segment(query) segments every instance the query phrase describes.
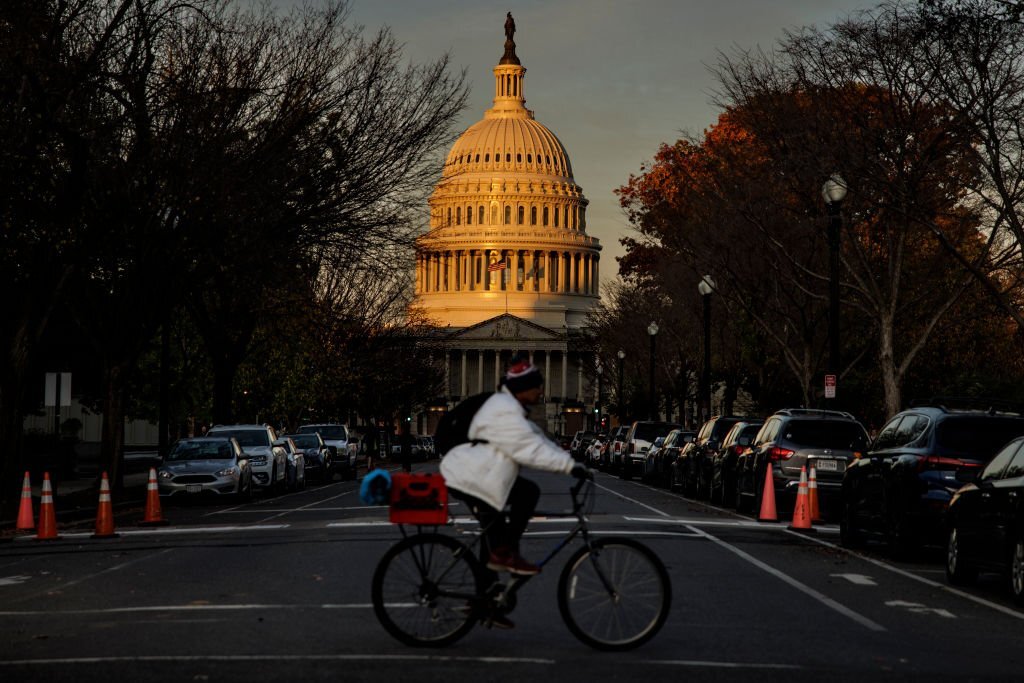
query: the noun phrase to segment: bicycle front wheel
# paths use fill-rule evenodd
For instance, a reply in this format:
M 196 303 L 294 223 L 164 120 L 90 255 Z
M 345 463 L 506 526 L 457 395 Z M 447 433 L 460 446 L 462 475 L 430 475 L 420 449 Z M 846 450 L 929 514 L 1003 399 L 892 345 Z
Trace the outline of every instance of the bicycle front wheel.
M 671 605 L 671 586 L 667 571 L 659 558 L 647 547 L 631 539 L 599 539 L 580 549 L 571 556 L 561 574 L 558 587 L 558 603 L 562 617 L 570 631 L 585 644 L 600 650 L 627 650 L 637 647 L 652 638 L 664 624 Z
M 476 607 L 483 589 L 479 564 L 468 547 L 448 536 L 428 533 L 411 536 L 396 544 L 382 557 L 374 573 L 372 585 L 372 601 L 377 618 L 388 633 L 406 645 L 440 647 L 453 643 L 470 631 L 478 617 Z

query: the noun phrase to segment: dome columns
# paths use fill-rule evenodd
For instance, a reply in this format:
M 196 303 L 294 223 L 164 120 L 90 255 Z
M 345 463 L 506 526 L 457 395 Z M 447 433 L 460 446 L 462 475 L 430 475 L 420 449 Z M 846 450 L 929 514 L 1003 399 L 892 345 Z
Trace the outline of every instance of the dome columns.
M 450 249 L 422 251 L 416 256 L 416 293 L 421 294 L 484 291 L 575 294 L 586 296 L 598 296 L 599 270 L 599 254 L 588 251 L 551 251 L 537 248 L 527 249 L 498 248 L 494 249 Z M 503 262 L 507 264 L 505 269 L 489 270 L 489 265 Z

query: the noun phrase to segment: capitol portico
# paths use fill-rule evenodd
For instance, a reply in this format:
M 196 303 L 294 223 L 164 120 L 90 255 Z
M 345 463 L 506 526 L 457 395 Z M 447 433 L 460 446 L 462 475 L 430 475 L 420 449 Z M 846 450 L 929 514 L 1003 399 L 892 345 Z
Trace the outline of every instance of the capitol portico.
M 547 404 L 543 415 L 533 416 L 550 431 L 567 434 L 581 428 L 597 397 L 591 382 L 594 354 L 585 329 L 587 316 L 599 303 L 600 241 L 586 233 L 586 199 L 575 181 L 568 154 L 560 140 L 527 109 L 524 88 L 526 70 L 520 63 L 513 38 L 515 27 L 510 15 L 506 22 L 505 52 L 495 69 L 494 105 L 458 138 L 446 158 L 440 181 L 430 199 L 430 231 L 418 240 L 416 262 L 416 295 L 414 305 L 445 333 L 447 383 L 445 408 L 473 393 L 494 389 L 508 359 L 517 351 L 529 352 L 546 377 Z M 422 424 L 421 428 L 432 432 L 432 425 Z

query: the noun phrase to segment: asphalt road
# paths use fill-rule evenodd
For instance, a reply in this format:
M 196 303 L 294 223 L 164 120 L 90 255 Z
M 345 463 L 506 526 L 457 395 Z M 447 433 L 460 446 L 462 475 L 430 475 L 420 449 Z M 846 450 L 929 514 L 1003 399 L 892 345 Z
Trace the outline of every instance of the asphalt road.
M 839 548 L 837 528 L 826 525 L 809 535 L 789 531 L 784 524 L 765 524 L 634 482 L 598 474 L 599 491 L 591 521 L 595 533 L 628 535 L 650 545 L 668 566 L 674 593 L 671 614 L 661 634 L 638 650 L 625 653 L 598 653 L 575 640 L 561 621 L 554 597 L 562 556 L 521 591 L 511 632 L 478 628 L 454 646 L 439 650 L 410 649 L 393 640 L 377 623 L 370 604 L 370 580 L 376 561 L 401 534 L 386 521 L 386 509 L 361 506 L 354 482 L 337 482 L 244 505 L 163 505 L 169 525 L 155 528 L 118 527 L 118 538 L 93 540 L 90 527 L 62 529 L 59 541 L 20 539 L 0 545 L 0 679 L 7 681 L 535 681 L 675 681 L 692 675 L 702 680 L 1020 680 L 1023 662 L 1024 614 L 1012 606 L 997 576 L 967 590 L 947 587 L 938 558 L 925 556 L 909 563 L 894 563 L 872 548 L 854 554 Z M 532 523 L 523 548 L 526 557 L 542 558 L 567 528 L 565 521 L 552 516 Z M 543 486 L 542 510 L 556 511 L 566 508 L 569 478 L 537 473 L 529 475 Z

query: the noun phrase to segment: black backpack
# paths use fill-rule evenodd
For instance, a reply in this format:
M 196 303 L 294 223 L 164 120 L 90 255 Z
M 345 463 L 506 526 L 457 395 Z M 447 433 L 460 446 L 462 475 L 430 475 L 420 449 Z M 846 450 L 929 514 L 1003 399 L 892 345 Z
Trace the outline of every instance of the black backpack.
M 468 436 L 468 430 L 474 416 L 481 406 L 492 396 L 494 392 L 484 392 L 467 398 L 456 405 L 441 418 L 435 431 L 434 440 L 436 451 L 440 457 L 459 444 L 470 442 L 477 443 L 486 443 L 481 440 L 471 440 Z

